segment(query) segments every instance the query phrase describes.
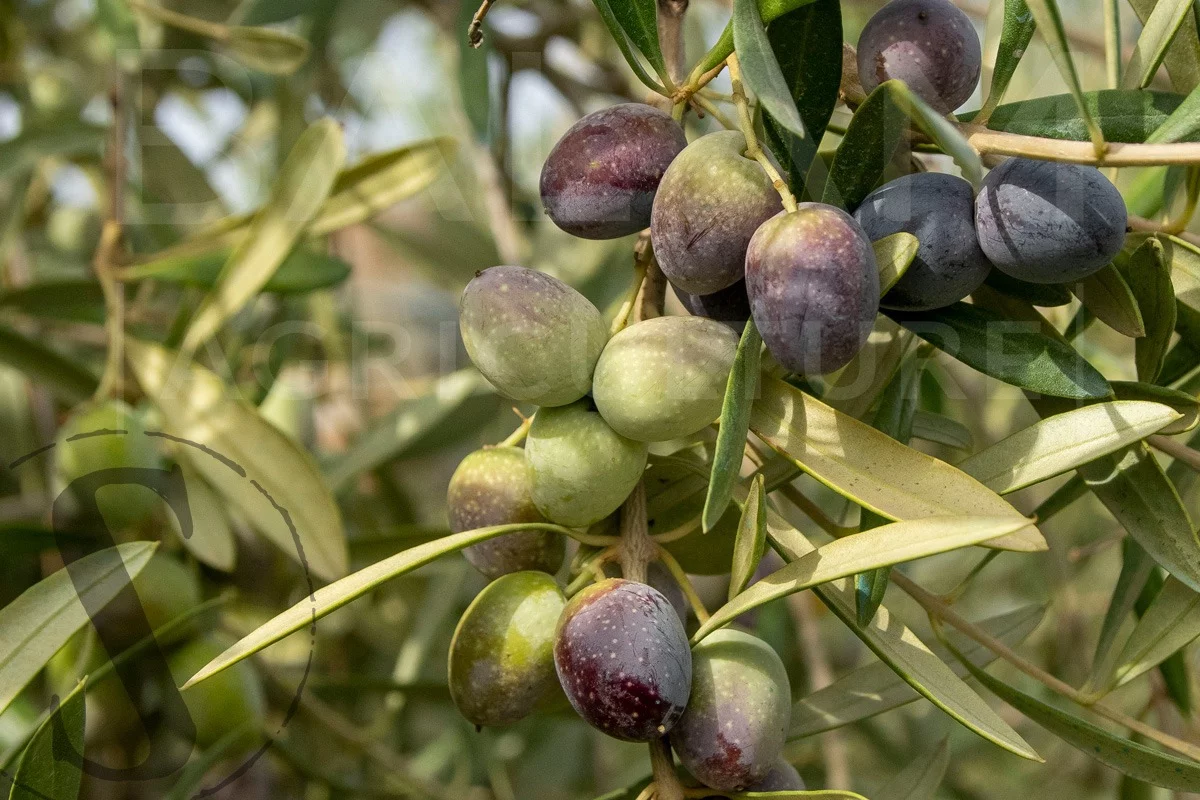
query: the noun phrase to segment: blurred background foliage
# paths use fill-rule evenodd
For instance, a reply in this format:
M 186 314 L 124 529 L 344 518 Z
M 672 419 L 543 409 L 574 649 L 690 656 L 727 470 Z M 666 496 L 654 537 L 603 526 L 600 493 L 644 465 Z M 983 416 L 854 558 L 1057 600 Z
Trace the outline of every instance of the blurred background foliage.
M 366 221 L 312 241 L 293 274 L 311 279 L 263 293 L 235 317 L 210 346 L 206 362 L 283 431 L 314 453 L 340 502 L 354 570 L 444 532 L 444 486 L 462 455 L 509 433 L 517 420 L 499 397 L 456 372 L 468 364 L 457 339 L 456 296 L 475 271 L 500 263 L 520 263 L 564 278 L 604 309 L 614 305 L 627 284 L 633 241 L 585 242 L 557 230 L 541 213 L 536 184 L 543 159 L 560 134 L 582 114 L 624 99 L 646 99 L 590 3 L 579 0 L 514 0 L 492 9 L 481 50 L 465 45 L 465 27 L 475 7 L 452 0 L 177 0 L 170 10 L 222 26 L 266 26 L 306 40 L 309 49 L 291 74 L 268 74 L 256 53 L 161 21 L 121 0 L 0 0 L 0 363 L 0 455 L 6 464 L 51 441 L 74 401 L 41 346 L 97 375 L 104 360 L 103 298 L 91 270 L 108 194 L 103 156 L 116 66 L 125 71 L 128 136 L 127 261 L 135 265 L 228 216 L 254 210 L 266 200 L 281 163 L 309 122 L 328 114 L 343 126 L 349 163 L 421 140 L 447 136 L 433 185 Z M 538 716 L 506 730 L 477 733 L 455 713 L 445 688 L 445 655 L 455 621 L 485 581 L 455 557 L 395 581 L 320 623 L 306 698 L 276 746 L 221 797 L 339 797 L 590 798 L 638 780 L 646 771 L 643 748 L 607 739 L 568 714 Z M 947 736 L 953 757 L 938 798 L 1164 798 L 1166 792 L 1120 783 L 1118 776 L 1004 707 L 1003 713 L 1048 761 L 1042 766 L 1007 755 L 920 702 L 852 726 L 791 743 L 788 753 L 811 786 L 851 788 L 868 795 Z M 1120 564 L 1120 528 L 1090 494 L 1046 524 L 1049 553 L 1000 556 L 961 601 L 965 616 L 992 615 L 1035 602 L 1048 608 L 1023 652 L 1068 683 L 1081 683 Z M 234 594 L 204 623 L 227 634 L 244 634 L 304 596 L 299 567 L 229 510 L 238 556 L 231 572 L 201 566 L 206 595 Z M 872 658 L 808 593 L 762 608 L 756 630 L 783 655 L 800 696 Z M 1038 419 L 1020 393 L 942 357 L 926 378 L 922 407 L 960 422 L 980 446 Z M 9 602 L 57 563 L 47 552 L 22 544 L 21 532 L 43 522 L 53 482 L 46 469 L 0 469 L 0 604 Z M 159 276 L 126 287 L 128 330 L 155 339 L 176 328 L 204 294 L 201 286 Z M 1098 0 L 1061 0 L 1085 90 L 1106 87 Z M 1157 674 L 1119 690 L 1113 702 L 1179 737 L 1196 741 L 1194 722 L 1179 713 Z M 273 731 L 286 712 L 287 690 L 309 661 L 309 638 L 302 631 L 253 662 L 268 683 Z M 1124 169 L 1119 179 L 1133 213 L 1153 218 L 1181 202 L 1174 172 Z M 1058 94 L 1066 89 L 1039 37 L 1033 42 L 1007 94 L 1012 99 Z M 0 754 L 24 742 L 46 707 L 50 686 L 38 680 L 0 718 Z M 1108 377 L 1133 379 L 1132 341 L 1097 326 L 1077 345 Z M 694 59 L 716 39 L 730 15 L 728 2 L 692 0 L 686 20 L 687 53 Z M 910 573 L 935 590 L 950 590 L 974 557 L 961 552 L 914 564 Z M 1003 4 L 961 0 L 984 41 L 986 87 Z M 82 797 L 165 797 L 164 786 L 89 782 Z M 844 36 L 849 43 L 882 2 L 843 0 Z M 923 615 L 903 594 L 888 600 L 915 630 L 928 631 Z M 1022 511 L 1033 510 L 1062 479 L 1015 496 Z M 179 274 L 215 276 L 223 256 L 181 266 Z M 821 150 L 831 153 L 850 114 L 839 107 Z M 845 502 L 807 482 L 830 514 L 843 514 Z M 954 463 L 961 454 L 922 439 L 914 445 Z M 1136 41 L 1138 18 L 1123 8 L 1123 42 Z M 98 753 L 121 761 L 123 744 L 99 737 Z M 144 530 L 137 533 L 179 550 L 179 539 Z M 701 587 L 721 599 L 725 588 L 714 578 Z M 1046 310 L 1064 323 L 1075 306 Z

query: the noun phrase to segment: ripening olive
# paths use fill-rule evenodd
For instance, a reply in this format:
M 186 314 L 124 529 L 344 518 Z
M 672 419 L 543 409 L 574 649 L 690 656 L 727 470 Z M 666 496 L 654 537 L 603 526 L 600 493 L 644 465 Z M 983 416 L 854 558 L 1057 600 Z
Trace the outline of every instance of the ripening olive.
M 540 193 L 548 216 L 560 228 L 578 237 L 590 239 L 610 239 L 632 234 L 650 225 L 653 200 L 664 173 L 671 162 L 688 143 L 683 130 L 670 116 L 648 105 L 630 103 L 618 105 L 589 114 L 574 124 L 555 145 L 543 165 L 540 181 Z
M 806 784 L 796 768 L 781 756 L 771 768 L 765 777 L 759 781 L 747 787 L 746 791 L 755 792 L 769 792 L 802 791 L 806 790 Z
M 692 315 L 712 319 L 728 326 L 740 336 L 751 313 L 744 279 L 724 289 L 707 295 L 697 295 L 686 292 L 678 287 L 674 287 L 676 296 L 687 311 Z
M 961 178 L 943 173 L 917 173 L 893 180 L 868 195 L 853 215 L 870 239 L 877 240 L 902 231 L 915 235 L 920 245 L 914 260 L 902 277 L 880 301 L 883 307 L 905 310 L 927 310 L 947 306 L 965 298 L 982 285 L 992 267 L 980 247 L 974 225 L 974 193 L 970 184 Z
M 463 716 L 477 726 L 497 726 L 510 724 L 525 717 L 550 694 L 559 690 L 553 659 L 556 624 L 567 601 L 553 578 L 542 572 L 525 571 L 504 575 L 487 586 L 465 611 L 455 631 L 449 654 L 449 686 L 453 702 Z
M 736 630 L 724 629 L 711 634 L 693 649 L 693 673 L 691 694 L 687 709 L 672 733 L 671 742 L 684 766 L 706 786 L 724 791 L 740 791 L 765 779 L 781 755 L 790 723 L 791 707 L 790 686 L 785 666 L 773 649 L 760 639 Z
M 687 622 L 691 607 L 683 590 L 672 574 L 661 562 L 655 561 L 647 565 L 646 583 L 661 593 L 669 602 L 686 628 Z M 603 569 L 604 574 L 609 577 L 619 577 L 620 571 L 619 565 L 613 562 L 608 562 Z
M 593 382 L 593 397 L 601 416 L 618 434 L 638 441 L 653 442 L 688 436 L 704 428 L 720 416 L 728 376 L 736 354 L 739 338 L 727 327 L 708 318 L 690 317 L 658 317 L 634 324 L 617 333 L 606 346 L 597 364 Z
M 582 527 L 593 524 L 617 510 L 640 480 L 645 468 L 647 453 L 646 445 L 619 435 L 604 420 L 589 399 L 568 406 L 540 409 L 531 425 L 525 448 L 526 456 L 533 469 L 532 500 L 540 512 L 553 522 L 570 527 Z
M 473 363 L 501 392 L 517 400 L 544 406 L 560 406 L 576 401 L 589 391 L 594 367 L 607 338 L 607 327 L 596 307 L 582 295 L 558 279 L 530 269 L 514 266 L 497 266 L 481 272 L 467 285 L 461 300 L 460 328 L 465 347 Z
M 864 27 L 858 43 L 857 58 L 859 79 L 868 93 L 887 80 L 900 79 L 935 110 L 943 114 L 952 112 L 970 98 L 979 80 L 982 58 L 980 42 L 970 18 L 947 0 L 892 0 L 875 14 Z
M 559 680 L 570 702 L 583 719 L 606 734 L 627 741 L 651 741 L 670 731 L 683 713 L 688 701 L 692 672 L 691 658 L 686 633 L 671 604 L 662 594 L 648 585 L 622 579 L 609 579 L 585 588 L 568 603 L 558 622 L 554 657 Z
M 1122 195 L 1097 168 L 1091 166 L 1010 158 L 987 174 L 975 204 L 976 229 L 981 248 L 997 269 L 1012 277 L 1034 284 L 1077 282 L 1107 265 L 1124 245 L 1128 216 Z
M 796 212 L 780 214 L 762 225 L 752 238 L 747 254 L 746 269 L 747 289 L 755 322 L 772 356 L 788 370 L 802 374 L 828 373 L 848 363 L 865 343 L 873 327 L 879 304 L 879 273 L 871 243 L 855 220 L 839 208 L 817 203 L 802 203 Z
M 258 728 L 265 718 L 265 699 L 261 681 L 250 662 L 242 661 L 181 692 L 182 697 L 196 729 L 196 743 L 202 747 L 211 746 L 231 731 L 249 723 Z M 188 643 L 168 657 L 171 672 L 178 684 L 183 683 L 226 649 L 211 638 L 199 638 Z
M 721 131 L 704 136 L 687 146 L 666 171 L 655 198 L 651 226 L 651 234 L 655 257 L 665 276 L 675 285 L 690 293 L 709 294 L 729 287 L 743 277 L 746 249 L 751 237 L 760 225 L 781 210 L 781 199 L 759 164 L 746 156 L 746 139 L 738 131 Z
M 514 447 L 496 447 L 475 451 L 464 458 L 450 480 L 447 496 L 447 502 L 451 531 L 459 532 L 497 525 L 546 521 L 533 503 L 531 495 L 533 472 L 522 450 Z M 563 538 L 553 532 L 530 530 L 515 532 L 479 543 L 465 549 L 462 553 L 473 566 L 490 579 L 509 573 L 532 569 L 554 574 L 561 566 L 565 551 Z

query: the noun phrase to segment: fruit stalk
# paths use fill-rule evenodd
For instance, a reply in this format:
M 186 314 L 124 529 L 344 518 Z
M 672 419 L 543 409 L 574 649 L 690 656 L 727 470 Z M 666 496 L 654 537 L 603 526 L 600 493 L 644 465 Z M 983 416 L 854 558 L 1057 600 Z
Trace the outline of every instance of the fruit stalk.
M 797 207 L 796 199 L 776 168 L 758 143 L 752 116 L 750 112 L 749 101 L 744 88 L 740 66 L 736 54 L 731 54 L 727 59 L 733 91 L 733 95 L 738 114 L 739 125 L 747 144 L 746 155 L 759 163 L 779 194 L 786 210 L 793 213 Z
M 645 583 L 647 578 L 647 566 L 654 559 L 657 547 L 648 536 L 646 510 L 646 498 L 644 482 L 639 481 L 623 505 L 620 511 L 620 537 L 621 541 L 619 559 L 623 576 L 629 580 Z

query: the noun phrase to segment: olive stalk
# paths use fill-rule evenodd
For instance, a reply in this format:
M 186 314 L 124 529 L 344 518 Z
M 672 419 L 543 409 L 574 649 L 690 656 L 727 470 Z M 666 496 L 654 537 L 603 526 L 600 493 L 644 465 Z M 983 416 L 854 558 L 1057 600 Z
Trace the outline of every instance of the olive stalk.
M 659 547 L 657 553 L 658 560 L 665 566 L 675 579 L 683 592 L 698 620 L 702 624 L 708 621 L 710 615 L 680 563 L 664 548 Z
M 755 131 L 748 98 L 743 84 L 740 66 L 736 54 L 731 54 L 727 59 L 733 91 L 734 102 L 738 112 L 739 126 L 746 141 L 746 155 L 759 163 L 779 194 L 786 211 L 793 212 L 797 210 L 797 203 L 795 198 L 787 184 L 759 144 Z
M 112 122 L 105 156 L 108 175 L 108 206 L 97 249 L 93 258 L 93 269 L 100 284 L 105 305 L 105 327 L 107 347 L 104 371 L 95 393 L 96 400 L 115 396 L 120 393 L 123 359 L 124 315 L 124 292 L 115 275 L 123 233 L 127 161 L 125 157 L 126 107 L 124 100 L 124 75 L 114 66 L 115 74 L 111 96 Z
M 474 14 L 468 27 L 467 34 L 468 42 L 472 48 L 477 48 L 481 45 L 483 38 L 482 27 L 484 19 L 490 10 L 495 0 L 483 0 Z

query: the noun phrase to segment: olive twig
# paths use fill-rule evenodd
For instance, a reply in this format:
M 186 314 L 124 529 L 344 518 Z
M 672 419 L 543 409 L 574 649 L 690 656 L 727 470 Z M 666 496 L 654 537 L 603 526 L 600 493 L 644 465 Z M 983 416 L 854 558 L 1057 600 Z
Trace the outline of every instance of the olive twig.
M 522 419 L 522 423 L 507 437 L 494 447 L 513 447 L 522 443 L 528 434 L 535 415 L 528 417 L 523 417 L 514 407 L 514 411 Z
M 1129 214 L 1128 221 L 1129 231 L 1155 233 L 1167 233 L 1196 246 L 1200 246 L 1200 235 L 1185 231 L 1175 232 L 1168 230 L 1169 226 L 1141 217 Z
M 685 537 L 695 531 L 701 525 L 702 517 L 699 515 L 677 527 L 665 532 L 652 535 L 651 538 L 656 544 L 661 545 L 676 541 Z
M 683 592 L 699 622 L 703 624 L 709 620 L 710 615 L 696 591 L 684 569 L 674 557 L 664 548 L 659 547 L 657 551 L 657 558 L 665 566 L 675 579 Z
M 651 796 L 658 800 L 685 800 L 685 791 L 679 779 L 674 767 L 668 744 L 665 739 L 660 738 L 649 743 L 650 755 L 654 789 Z
M 479 7 L 472 17 L 468 27 L 467 34 L 468 43 L 474 48 L 478 48 L 481 44 L 483 39 L 482 26 L 484 19 L 494 3 L 495 0 L 483 0 Z
M 95 399 L 103 399 L 119 393 L 123 359 L 124 313 L 124 294 L 115 274 L 123 235 L 126 173 L 128 164 L 125 157 L 126 105 L 124 101 L 124 76 L 117 68 L 110 98 L 112 121 L 105 155 L 108 181 L 108 206 L 98 245 L 93 258 L 93 268 L 102 291 L 105 305 L 105 325 L 107 348 L 104 371 L 95 393 Z
M 745 92 L 739 63 L 736 54 L 731 54 L 727 59 L 733 91 L 733 97 L 738 113 L 740 129 L 746 141 L 746 155 L 759 163 L 779 194 L 786 211 L 793 212 L 797 210 L 797 203 L 790 189 L 759 144 L 755 131 L 748 98 Z
M 635 248 L 635 252 L 633 278 L 610 327 L 610 336 L 614 335 L 627 326 L 646 277 L 648 261 L 647 255 L 649 252 L 648 235 L 643 233 L 646 243 L 644 247 L 641 238 Z
M 1148 443 L 1155 448 L 1188 466 L 1193 470 L 1200 472 L 1200 452 L 1167 436 L 1155 434 L 1148 437 Z
M 737 130 L 738 126 L 717 108 L 713 102 L 701 95 L 697 94 L 690 98 L 689 102 L 697 106 L 718 121 L 725 128 L 731 130 Z
M 706 72 L 701 73 L 699 64 L 689 76 L 685 84 L 677 89 L 671 98 L 675 104 L 675 108 L 681 118 L 683 108 L 688 103 L 689 99 L 718 76 L 725 69 L 727 61 L 723 60 L 718 64 Z

